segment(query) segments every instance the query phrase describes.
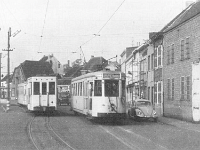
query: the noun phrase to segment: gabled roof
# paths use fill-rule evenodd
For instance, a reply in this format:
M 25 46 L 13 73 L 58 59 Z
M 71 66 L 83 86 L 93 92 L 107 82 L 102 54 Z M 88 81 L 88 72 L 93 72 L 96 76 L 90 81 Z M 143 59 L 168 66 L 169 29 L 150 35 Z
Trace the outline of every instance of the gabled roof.
M 2 82 L 6 81 L 7 82 L 8 77 L 8 73 L 6 76 L 5 75 L 1 81 Z M 11 73 L 9 80 L 10 83 L 12 80 L 13 73 L 12 75 Z
M 70 85 L 71 83 L 71 79 L 67 79 L 63 78 L 64 79 L 58 79 L 58 85 Z
M 93 72 L 93 71 L 97 71 L 98 69 L 98 65 L 102 65 L 102 68 L 105 68 L 106 65 L 107 67 L 108 61 L 102 57 L 94 57 L 90 59 L 88 63 L 84 66 L 82 70 L 87 70 Z
M 45 55 L 38 61 L 45 62 L 48 60 L 48 56 L 45 56 Z
M 163 34 L 171 30 L 185 22 L 199 14 L 200 14 L 200 1 L 195 2 L 197 3 L 193 3 L 190 5 L 180 13 L 165 26 L 158 32 L 153 36 L 151 38 L 152 41 L 156 40 L 158 38 L 163 36 Z
M 30 77 L 43 74 L 48 75 L 54 74 L 54 73 L 49 63 L 47 62 L 35 61 L 31 61 L 27 60 L 25 61 L 21 64 L 20 65 L 21 68 L 23 72 L 25 79 L 29 78 Z
M 69 68 L 69 71 L 68 69 L 64 76 L 65 77 L 76 77 L 81 75 L 81 74 L 80 70 L 84 67 L 80 66 L 74 66 L 76 67 Z
M 193 3 L 190 5 L 184 10 L 179 14 L 169 23 L 160 31 L 164 32 L 167 32 L 187 21 L 192 18 L 198 15 L 199 13 L 200 15 L 200 1 L 195 2 L 197 3 Z

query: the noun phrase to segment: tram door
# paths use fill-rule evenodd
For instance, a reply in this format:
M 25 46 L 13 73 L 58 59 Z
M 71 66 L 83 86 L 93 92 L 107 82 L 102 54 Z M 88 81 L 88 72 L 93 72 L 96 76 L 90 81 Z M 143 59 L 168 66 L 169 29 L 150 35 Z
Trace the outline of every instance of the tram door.
M 92 98 L 94 90 L 92 89 L 94 89 L 93 86 L 93 81 L 89 81 L 88 83 L 87 81 L 87 100 L 86 107 L 88 111 L 89 114 L 92 114 Z
M 41 106 L 48 106 L 48 96 L 47 92 L 48 94 L 47 89 L 47 82 L 42 82 L 40 83 L 41 89 L 41 93 L 40 91 L 41 95 L 40 94 L 41 97 Z

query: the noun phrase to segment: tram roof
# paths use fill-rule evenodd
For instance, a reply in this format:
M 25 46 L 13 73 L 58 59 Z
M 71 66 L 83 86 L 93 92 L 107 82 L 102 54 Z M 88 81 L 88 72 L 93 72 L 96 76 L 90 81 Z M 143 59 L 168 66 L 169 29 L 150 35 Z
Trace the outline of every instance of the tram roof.
M 104 71 L 100 71 L 88 73 L 77 77 L 72 79 L 72 82 L 75 81 L 82 79 L 91 77 L 95 77 L 99 75 L 108 74 L 120 74 L 124 77 L 125 77 L 125 73 L 124 73 L 120 71 L 110 71 L 102 70 Z

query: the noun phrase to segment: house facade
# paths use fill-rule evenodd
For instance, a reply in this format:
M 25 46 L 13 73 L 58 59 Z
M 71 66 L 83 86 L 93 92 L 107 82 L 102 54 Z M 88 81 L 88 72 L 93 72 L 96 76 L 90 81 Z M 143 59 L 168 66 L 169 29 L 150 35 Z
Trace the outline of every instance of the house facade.
M 163 115 L 164 108 L 163 107 L 164 103 L 163 98 L 164 94 L 163 89 L 163 33 L 161 32 L 156 32 L 150 39 L 150 49 L 154 51 L 153 53 L 151 52 L 149 53 L 152 53 L 150 59 L 152 59 L 151 62 L 151 67 L 153 67 L 153 75 L 154 87 L 152 87 L 151 92 L 153 91 L 154 95 L 151 95 L 152 98 L 153 96 L 153 103 L 155 107 L 155 109 L 158 115 Z
M 193 71 L 192 64 L 200 59 L 200 2 L 196 2 L 188 7 L 175 18 L 170 26 L 163 31 L 165 31 L 163 39 L 164 55 L 163 67 L 164 91 L 164 115 L 184 120 L 193 121 L 193 103 L 192 99 L 193 97 L 192 93 L 193 79 Z
M 53 54 L 46 56 L 42 56 L 44 57 L 39 60 L 39 61 L 43 62 L 47 62 L 50 63 L 51 66 L 54 72 L 54 74 L 60 74 L 62 76 L 64 73 L 64 67 L 63 66 L 57 59 Z
M 152 103 L 153 105 L 154 103 L 154 46 L 153 44 L 149 44 L 148 46 L 147 57 L 147 99 L 149 99 Z

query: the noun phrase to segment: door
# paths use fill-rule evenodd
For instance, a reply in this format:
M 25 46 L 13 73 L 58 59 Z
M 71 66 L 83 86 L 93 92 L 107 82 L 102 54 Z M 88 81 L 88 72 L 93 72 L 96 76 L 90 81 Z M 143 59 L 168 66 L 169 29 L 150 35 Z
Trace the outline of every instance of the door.
M 41 82 L 40 87 L 41 85 L 41 106 L 48 106 L 48 102 L 47 89 L 47 82 Z
M 193 121 L 198 122 L 200 121 L 200 85 L 199 87 L 200 83 L 200 74 L 199 76 L 200 69 L 200 64 L 198 63 L 194 64 L 193 63 L 192 70 L 192 107 Z

